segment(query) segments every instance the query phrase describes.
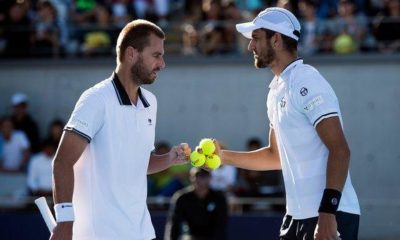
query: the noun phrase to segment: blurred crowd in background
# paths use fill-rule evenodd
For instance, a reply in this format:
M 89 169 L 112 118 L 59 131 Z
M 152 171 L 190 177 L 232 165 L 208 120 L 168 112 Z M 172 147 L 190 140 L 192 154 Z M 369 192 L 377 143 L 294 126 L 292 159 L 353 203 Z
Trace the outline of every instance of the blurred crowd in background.
M 57 57 L 81 57 L 110 56 L 115 54 L 114 46 L 119 32 L 125 24 L 134 19 L 141 18 L 155 22 L 167 33 L 166 52 L 179 55 L 240 55 L 246 53 L 248 41 L 239 35 L 234 28 L 236 23 L 252 20 L 257 12 L 267 7 L 277 6 L 289 9 L 301 20 L 302 30 L 299 49 L 301 55 L 328 53 L 348 54 L 359 52 L 374 52 L 387 53 L 400 52 L 400 0 L 0 0 L 0 58 Z
M 10 98 L 11 112 L 0 119 L 0 176 L 22 176 L 26 180 L 22 186 L 15 186 L 14 190 L 18 190 L 21 197 L 52 196 L 52 161 L 62 135 L 65 122 L 60 119 L 55 119 L 51 122 L 45 135 L 41 136 L 34 116 L 29 113 L 29 97 L 25 94 L 20 92 L 15 94 Z M 222 166 L 218 169 L 211 172 L 210 187 L 214 190 L 223 192 L 228 198 L 243 197 L 253 198 L 262 197 L 283 197 L 284 190 L 280 171 L 270 171 L 266 172 L 242 170 L 231 166 Z M 169 199 L 178 191 L 191 185 L 189 174 L 192 164 L 185 164 L 172 167 L 162 172 L 148 176 L 148 196 Z M 244 149 L 253 150 L 263 147 L 266 143 L 257 138 L 249 138 Z M 157 141 L 154 152 L 158 154 L 164 154 L 170 151 L 171 143 L 164 141 Z M 168 204 L 159 204 L 160 208 L 165 210 Z M 4 197 L 0 190 L 0 198 Z M 5 184 L 14 184 L 10 182 Z

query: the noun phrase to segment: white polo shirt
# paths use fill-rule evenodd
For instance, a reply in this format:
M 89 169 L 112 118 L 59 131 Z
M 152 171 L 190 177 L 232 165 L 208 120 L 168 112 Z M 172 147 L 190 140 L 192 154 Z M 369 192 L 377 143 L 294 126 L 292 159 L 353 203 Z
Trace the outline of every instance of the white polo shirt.
M 155 239 L 155 233 L 146 203 L 147 191 L 147 171 L 151 152 L 154 148 L 157 102 L 155 96 L 147 90 L 140 88 L 137 106 L 133 105 L 115 73 L 111 77 L 97 84 L 83 93 L 78 101 L 65 129 L 76 133 L 87 139 L 89 143 L 74 168 L 75 181 L 73 197 L 73 202 L 75 210 L 75 220 L 73 230 L 73 239 L 78 240 L 129 240 L 140 240 Z
M 0 156 L 0 162 L 2 160 L 2 167 L 7 170 L 18 170 L 21 166 L 24 155 L 24 151 L 28 149 L 30 147 L 30 143 L 25 133 L 21 131 L 17 130 L 15 130 L 11 133 L 11 137 L 8 141 L 4 139 L 3 151 L 3 159 L 1 159 L 2 156 Z
M 319 137 L 315 128 L 322 119 L 337 116 L 341 119 L 341 114 L 337 97 L 329 84 L 316 69 L 309 65 L 303 64 L 302 60 L 298 59 L 286 67 L 280 76 L 275 76 L 271 83 L 267 101 L 268 115 L 271 125 L 274 130 L 278 146 L 285 184 L 287 207 L 287 214 L 293 216 L 294 219 L 303 219 L 318 216 L 318 210 L 323 192 L 326 186 L 326 170 L 329 151 Z M 358 199 L 351 183 L 350 174 L 348 174 L 338 210 L 355 214 L 360 214 Z
M 40 152 L 32 157 L 28 166 L 28 171 L 27 184 L 29 188 L 33 191 L 43 190 L 48 191 L 52 191 L 52 162 L 53 156 L 49 156 L 42 152 Z

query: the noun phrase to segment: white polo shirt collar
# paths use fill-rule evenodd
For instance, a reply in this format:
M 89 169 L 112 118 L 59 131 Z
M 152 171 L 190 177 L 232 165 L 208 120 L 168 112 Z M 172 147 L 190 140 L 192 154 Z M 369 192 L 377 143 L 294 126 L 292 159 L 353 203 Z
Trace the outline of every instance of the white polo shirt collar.
M 299 64 L 303 64 L 303 60 L 302 58 L 298 58 L 287 65 L 284 69 L 280 75 L 276 75 L 271 82 L 269 86 L 270 89 L 275 89 L 280 83 L 284 81 L 288 81 L 290 77 L 290 70 L 292 69 Z
M 112 77 L 111 75 L 113 85 L 116 92 L 116 95 L 121 106 L 122 105 L 132 105 L 132 103 L 127 93 L 119 79 L 118 75 L 114 72 L 113 71 Z M 138 91 L 138 95 L 144 107 L 147 108 L 151 105 L 149 103 L 143 94 L 141 89 L 139 86 Z

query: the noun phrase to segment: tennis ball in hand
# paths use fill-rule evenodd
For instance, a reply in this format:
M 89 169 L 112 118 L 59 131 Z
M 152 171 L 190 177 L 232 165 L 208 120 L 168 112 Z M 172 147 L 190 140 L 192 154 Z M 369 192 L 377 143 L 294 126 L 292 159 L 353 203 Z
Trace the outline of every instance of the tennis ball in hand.
M 203 166 L 206 160 L 204 155 L 200 153 L 196 150 L 191 153 L 190 158 L 192 165 L 196 167 L 200 167 Z
M 201 140 L 199 146 L 202 150 L 203 154 L 208 155 L 206 156 L 210 156 L 215 152 L 215 148 L 216 149 L 212 139 L 208 138 L 206 138 Z
M 221 164 L 221 160 L 219 156 L 214 154 L 215 155 L 209 156 L 206 158 L 206 166 L 211 169 L 213 170 L 219 168 Z

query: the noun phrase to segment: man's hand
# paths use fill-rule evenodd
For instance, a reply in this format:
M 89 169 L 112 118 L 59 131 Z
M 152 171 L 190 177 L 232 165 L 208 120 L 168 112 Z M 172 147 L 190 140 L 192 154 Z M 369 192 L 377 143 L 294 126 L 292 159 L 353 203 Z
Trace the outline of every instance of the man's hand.
M 50 240 L 72 240 L 72 236 L 73 222 L 63 222 L 61 223 L 57 223 L 57 224 L 52 233 L 50 237 Z
M 180 143 L 182 144 L 173 147 L 169 153 L 169 158 L 171 165 L 178 165 L 188 163 L 189 157 L 191 153 L 191 149 L 187 143 Z
M 320 214 L 319 212 L 319 217 L 316 228 L 314 234 L 314 239 L 317 240 L 336 240 L 340 239 L 339 235 L 337 231 L 337 226 L 336 217 L 334 214 L 326 213 L 321 212 Z

